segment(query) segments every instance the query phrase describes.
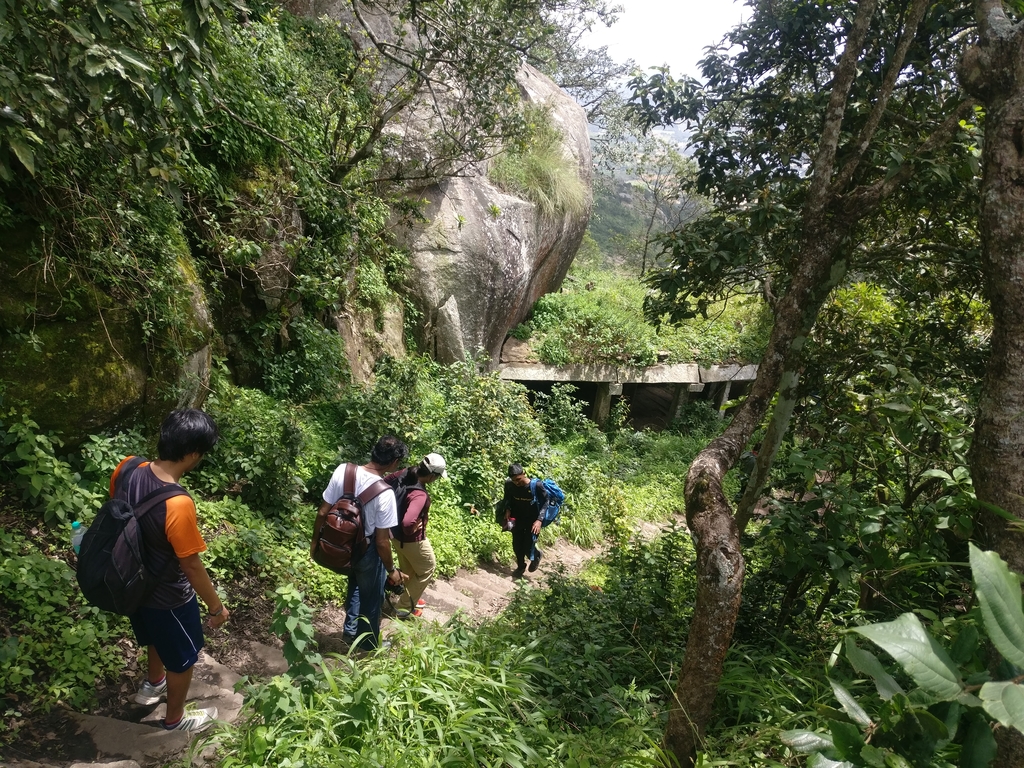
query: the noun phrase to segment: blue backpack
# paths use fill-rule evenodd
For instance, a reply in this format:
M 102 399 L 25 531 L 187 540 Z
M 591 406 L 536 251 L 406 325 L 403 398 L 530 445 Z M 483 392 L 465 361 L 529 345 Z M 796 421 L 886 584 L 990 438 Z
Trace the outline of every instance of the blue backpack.
M 565 492 L 551 479 L 544 479 L 542 482 L 548 497 L 548 503 L 545 509 L 541 510 L 538 518 L 541 522 L 542 529 L 552 523 L 556 522 L 560 514 L 561 508 L 565 500 Z M 536 484 L 538 481 L 536 478 L 531 480 L 530 487 L 535 506 L 537 502 L 536 491 Z

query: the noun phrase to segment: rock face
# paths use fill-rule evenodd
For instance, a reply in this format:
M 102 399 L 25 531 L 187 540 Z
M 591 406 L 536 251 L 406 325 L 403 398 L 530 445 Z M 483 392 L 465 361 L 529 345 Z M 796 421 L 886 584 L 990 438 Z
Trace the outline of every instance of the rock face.
M 483 352 L 495 366 L 508 331 L 523 320 L 539 296 L 558 289 L 578 249 L 589 219 L 592 166 L 585 111 L 547 77 L 525 65 L 518 78 L 525 103 L 547 107 L 550 118 L 563 136 L 563 153 L 576 162 L 589 199 L 583 213 L 543 213 L 536 204 L 504 193 L 487 178 L 485 167 L 476 168 L 472 175 L 448 179 L 418 193 L 429 202 L 425 212 L 428 223 L 406 230 L 399 235 L 410 252 L 411 276 L 408 291 L 423 319 L 418 330 L 418 344 L 441 362 L 450 362 Z
M 91 284 L 43 263 L 35 229 L 4 232 L 4 258 L 0 260 L 0 328 L 4 342 L 0 352 L 0 387 L 6 404 L 26 409 L 43 430 L 56 431 L 71 444 L 94 432 L 140 416 L 158 420 L 168 408 L 199 405 L 208 389 L 211 360 L 210 340 L 212 329 L 206 298 L 184 240 L 166 243 L 177 269 L 174 275 L 174 313 L 179 319 L 176 353 L 146 342 L 140 315 Z

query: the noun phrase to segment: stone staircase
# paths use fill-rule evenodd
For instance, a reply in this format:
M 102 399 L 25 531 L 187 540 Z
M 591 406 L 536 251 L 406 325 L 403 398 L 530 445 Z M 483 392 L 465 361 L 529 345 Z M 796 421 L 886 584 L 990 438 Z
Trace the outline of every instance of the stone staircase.
M 139 721 L 74 713 L 69 713 L 79 731 L 75 738 L 83 741 L 81 753 L 88 753 L 87 761 L 55 763 L 51 762 L 0 762 L 0 768 L 151 768 L 164 765 L 184 754 L 194 734 L 164 731 L 158 727 L 166 706 L 162 703 L 154 709 L 138 708 Z M 496 615 L 505 607 L 517 583 L 512 578 L 512 567 L 490 564 L 471 571 L 461 570 L 451 579 L 436 579 L 423 594 L 427 606 L 422 617 L 416 620 L 443 624 L 460 611 L 473 621 Z M 216 661 L 204 651 L 196 665 L 189 697 L 189 703 L 199 707 L 217 706 L 219 720 L 229 724 L 235 722 L 243 705 L 243 696 L 233 689 L 240 675 Z M 595 554 L 560 540 L 543 549 L 544 557 L 539 571 L 525 573 L 524 582 L 539 586 L 547 572 L 559 566 L 573 572 Z M 337 607 L 330 606 L 318 616 L 318 639 L 321 652 L 338 651 L 344 613 Z M 280 649 L 259 643 L 239 640 L 246 646 L 240 657 L 259 659 L 261 668 L 268 674 L 280 674 L 288 668 Z M 382 635 L 388 636 L 393 619 L 385 615 L 382 624 Z M 202 765 L 204 755 L 193 758 L 193 764 Z

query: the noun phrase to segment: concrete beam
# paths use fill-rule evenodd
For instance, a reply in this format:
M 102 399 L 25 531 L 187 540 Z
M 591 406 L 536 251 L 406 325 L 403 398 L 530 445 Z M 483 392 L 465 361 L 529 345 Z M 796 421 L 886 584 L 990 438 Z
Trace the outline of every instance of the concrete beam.
M 499 375 L 501 379 L 520 381 L 569 381 L 604 382 L 618 381 L 617 375 L 618 370 L 615 366 L 597 365 L 552 366 L 541 364 L 500 364 L 499 369 Z
M 502 379 L 520 381 L 563 381 L 658 384 L 685 383 L 701 383 L 699 367 L 692 363 L 679 363 L 638 368 L 622 367 L 607 365 L 584 365 L 556 366 L 528 364 L 503 364 L 499 366 L 499 375 Z
M 713 366 L 699 369 L 699 381 L 706 383 L 714 382 L 739 381 L 753 381 L 757 377 L 758 365 L 747 365 L 743 366 L 735 365 L 727 365 L 725 366 Z
M 593 410 L 593 419 L 599 426 L 603 427 L 607 422 L 610 415 L 610 390 L 611 384 L 606 382 L 599 382 L 596 389 L 596 395 Z

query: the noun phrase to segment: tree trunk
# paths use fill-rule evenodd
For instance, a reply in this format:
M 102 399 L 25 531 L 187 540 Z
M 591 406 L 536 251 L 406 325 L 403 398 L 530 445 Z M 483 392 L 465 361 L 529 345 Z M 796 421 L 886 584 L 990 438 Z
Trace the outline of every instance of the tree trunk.
M 970 458 L 973 482 L 979 500 L 1003 509 L 1018 519 L 1024 519 L 1024 319 L 1024 25 L 1011 23 L 1005 16 L 1000 2 L 979 0 L 976 4 L 980 42 L 965 56 L 960 75 L 965 89 L 979 97 L 986 108 L 980 226 L 986 291 L 993 317 L 991 350 L 978 411 Z M 983 510 L 980 516 L 980 540 L 1000 553 L 1014 571 L 1024 574 L 1024 535 L 1008 526 L 1005 519 Z M 996 730 L 998 749 L 995 764 L 1005 768 L 1024 766 L 1024 737 L 1014 729 L 1004 728 Z
M 753 497 L 766 477 L 773 454 L 790 421 L 799 382 L 803 350 L 822 304 L 847 271 L 846 242 L 856 223 L 870 214 L 915 172 L 913 164 L 905 161 L 898 172 L 856 189 L 849 189 L 897 82 L 910 46 L 928 4 L 927 0 L 913 0 L 869 119 L 860 132 L 857 151 L 849 158 L 839 174 L 835 174 L 844 113 L 878 0 L 861 0 L 848 30 L 845 48 L 836 68 L 804 207 L 801 246 L 791 263 L 790 286 L 775 307 L 775 323 L 753 387 L 728 428 L 699 454 L 689 469 L 685 489 L 687 522 L 697 551 L 698 587 L 690 633 L 665 736 L 665 746 L 684 768 L 691 766 L 709 719 L 739 610 L 745 563 L 740 548 L 740 530 L 722 491 L 721 482 L 764 417 L 781 382 L 785 383 L 764 462 L 759 455 L 758 468 L 746 491 Z M 959 104 L 916 151 L 923 154 L 951 140 L 968 105 Z M 753 505 L 744 506 L 744 525 Z
M 684 767 L 691 766 L 708 721 L 739 611 L 745 565 L 740 546 L 740 532 L 722 488 L 722 477 L 736 462 L 744 446 L 763 419 L 784 375 L 796 385 L 804 344 L 824 300 L 846 272 L 846 262 L 835 257 L 852 222 L 824 217 L 809 222 L 790 286 L 778 304 L 775 325 L 751 391 L 727 429 L 697 456 L 688 472 L 685 490 L 687 523 L 694 540 L 697 556 L 697 594 L 686 650 L 665 734 L 665 746 Z

